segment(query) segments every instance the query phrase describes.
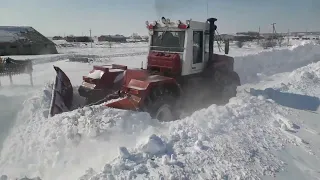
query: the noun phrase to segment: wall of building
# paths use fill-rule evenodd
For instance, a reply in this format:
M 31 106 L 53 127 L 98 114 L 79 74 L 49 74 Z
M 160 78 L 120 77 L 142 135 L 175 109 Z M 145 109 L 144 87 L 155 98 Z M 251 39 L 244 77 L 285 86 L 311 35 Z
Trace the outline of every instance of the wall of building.
M 54 44 L 22 44 L 12 43 L 8 43 L 4 45 L 1 45 L 0 48 L 0 55 L 4 56 L 7 55 L 33 55 L 52 54 L 56 54 L 58 53 L 56 48 Z
M 67 42 L 93 42 L 93 41 L 90 37 L 86 36 L 67 36 L 66 39 Z
M 109 35 L 105 36 L 102 36 L 98 37 L 98 41 L 102 41 L 115 42 L 126 42 L 127 38 L 123 36 L 119 35 L 120 36 L 114 36 Z

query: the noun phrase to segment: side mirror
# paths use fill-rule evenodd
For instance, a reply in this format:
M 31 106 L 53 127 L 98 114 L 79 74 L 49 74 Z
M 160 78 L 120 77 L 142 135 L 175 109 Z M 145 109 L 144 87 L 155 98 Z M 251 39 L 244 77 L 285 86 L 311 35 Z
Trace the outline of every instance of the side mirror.
M 225 40 L 225 46 L 224 51 L 225 49 L 225 54 L 228 54 L 229 52 L 229 40 Z

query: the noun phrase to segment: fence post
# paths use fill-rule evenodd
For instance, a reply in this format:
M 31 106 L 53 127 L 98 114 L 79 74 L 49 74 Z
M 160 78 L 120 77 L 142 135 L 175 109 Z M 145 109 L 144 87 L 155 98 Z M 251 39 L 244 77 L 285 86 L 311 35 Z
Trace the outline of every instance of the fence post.
M 29 75 L 31 76 L 29 76 L 30 78 L 30 82 L 31 86 L 34 86 L 33 81 L 32 71 Z
M 13 85 L 12 75 L 9 71 L 9 74 L 10 84 Z

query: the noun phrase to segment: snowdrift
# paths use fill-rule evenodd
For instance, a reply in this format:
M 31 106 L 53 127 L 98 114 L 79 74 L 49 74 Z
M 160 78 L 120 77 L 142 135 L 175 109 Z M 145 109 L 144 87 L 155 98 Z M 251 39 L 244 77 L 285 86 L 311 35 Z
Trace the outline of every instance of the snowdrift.
M 39 176 L 45 179 L 59 179 L 59 173 L 64 180 L 66 176 L 65 171 L 72 172 L 79 176 L 82 172 L 77 170 L 89 167 L 98 167 L 105 163 L 106 159 L 115 157 L 118 153 L 112 151 L 113 147 L 135 144 L 135 139 L 138 138 L 139 131 L 144 131 L 150 126 L 158 127 L 158 121 L 150 119 L 149 113 L 136 113 L 112 109 L 107 109 L 101 105 L 99 106 L 88 107 L 64 114 L 58 115 L 47 119 L 48 111 L 50 105 L 51 93 L 50 95 L 52 85 L 48 85 L 43 91 L 23 103 L 24 107 L 23 111 L 19 113 L 15 127 L 11 130 L 10 134 L 5 141 L 1 154 L 0 174 L 5 174 L 11 177 L 34 177 Z M 71 172 L 70 179 L 76 178 Z
M 320 129 L 312 130 L 312 124 L 295 117 L 293 122 L 288 118 L 300 114 L 289 107 L 284 106 L 274 101 L 267 90 L 258 96 L 243 92 L 226 106 L 220 107 L 213 105 L 208 108 L 196 112 L 192 115 L 180 121 L 163 124 L 161 132 L 157 135 L 153 134 L 142 140 L 133 148 L 118 147 L 119 156 L 107 163 L 100 172 L 96 172 L 92 169 L 88 169 L 86 174 L 81 177 L 86 180 L 90 178 L 103 179 L 121 178 L 128 179 L 134 178 L 177 179 L 258 179 L 268 176 L 276 177 L 279 172 L 289 171 L 283 179 L 290 179 L 294 177 L 300 179 L 314 179 L 318 178 L 317 169 L 320 162 L 315 160 L 307 161 L 295 160 L 296 165 L 291 163 L 289 170 L 284 159 L 290 162 L 290 155 L 294 158 L 302 155 L 306 159 L 318 158 L 320 154 L 315 146 L 319 140 L 313 144 L 303 138 L 310 138 L 310 134 L 302 138 L 294 134 L 300 131 L 310 130 L 314 139 L 318 137 L 313 133 Z M 271 88 L 278 90 L 285 88 L 284 92 L 299 93 L 308 90 L 310 86 L 313 92 L 319 92 L 315 94 L 305 94 L 305 96 L 312 95 L 320 96 L 320 61 L 299 69 L 290 74 L 290 81 L 285 83 L 279 82 Z M 277 152 L 289 146 L 297 146 L 302 153 L 298 155 L 287 150 L 288 154 L 280 156 Z M 294 83 L 296 87 L 290 85 Z M 298 86 L 299 91 L 295 91 Z
M 301 107 L 295 107 L 273 100 L 267 88 L 284 93 L 298 94 L 318 98 L 320 97 L 320 62 L 314 63 L 296 70 L 291 73 L 275 74 L 290 71 L 298 67 L 317 61 L 318 46 L 308 44 L 288 50 L 283 50 L 268 52 L 236 58 L 236 68 L 242 79 L 242 83 L 251 83 L 267 79 L 258 75 L 259 69 L 265 76 L 276 75 L 270 77 L 262 84 L 251 85 L 252 92 L 239 89 L 239 95 L 231 100 L 226 106 L 218 106 L 214 105 L 196 112 L 189 116 L 178 121 L 167 123 L 161 123 L 150 118 L 149 114 L 105 108 L 101 105 L 83 108 L 49 118 L 46 118 L 51 97 L 49 85 L 29 99 L 24 102 L 24 108 L 18 115 L 15 125 L 4 142 L 0 157 L 0 175 L 5 174 L 11 177 L 34 177 L 38 176 L 45 180 L 74 179 L 98 179 L 127 178 L 146 179 L 150 178 L 161 179 L 258 179 L 262 177 L 273 177 L 287 170 L 300 179 L 313 179 L 318 176 L 316 167 L 320 167 L 318 162 L 312 161 L 308 164 L 302 160 L 292 161 L 288 155 L 279 153 L 289 146 L 294 145 L 303 153 L 305 159 L 317 159 L 320 155 L 315 146 L 320 141 L 315 138 L 320 129 L 313 127 L 317 122 L 308 123 L 304 120 L 299 119 L 299 110 L 306 110 Z M 298 156 L 293 152 L 288 152 L 293 158 Z M 287 62 L 284 56 L 285 54 L 290 55 Z M 288 173 L 283 177 L 288 180 Z
M 313 62 L 316 62 L 320 60 L 320 46 L 313 43 L 308 43 L 295 46 L 289 48 L 283 49 L 274 49 L 270 51 L 266 51 L 260 52 L 256 54 L 252 54 L 244 56 L 235 56 L 235 71 L 239 74 L 242 84 L 249 83 L 257 83 L 262 79 L 271 75 L 284 72 L 289 72 Z

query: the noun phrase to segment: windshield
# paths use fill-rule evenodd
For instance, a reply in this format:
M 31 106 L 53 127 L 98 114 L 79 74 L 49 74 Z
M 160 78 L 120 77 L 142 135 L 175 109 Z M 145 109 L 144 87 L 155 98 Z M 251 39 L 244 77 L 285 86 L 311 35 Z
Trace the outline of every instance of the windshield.
M 184 48 L 185 31 L 155 31 L 153 35 L 152 34 L 151 50 L 168 51 L 170 51 L 183 52 Z

